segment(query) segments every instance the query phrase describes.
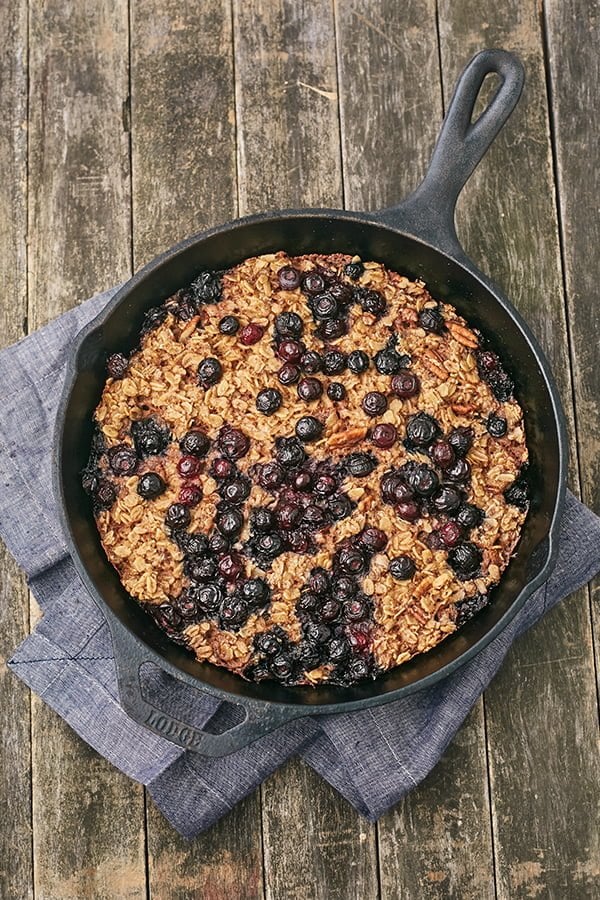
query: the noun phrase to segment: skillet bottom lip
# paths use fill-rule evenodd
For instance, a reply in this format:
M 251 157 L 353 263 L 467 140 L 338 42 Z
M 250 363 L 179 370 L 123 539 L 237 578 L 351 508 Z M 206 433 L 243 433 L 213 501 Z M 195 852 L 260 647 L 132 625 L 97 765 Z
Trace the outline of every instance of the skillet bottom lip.
M 80 335 L 79 352 L 73 353 L 57 421 L 58 451 L 55 456 L 54 477 L 60 517 L 76 567 L 93 599 L 108 619 L 111 626 L 125 629 L 131 640 L 143 646 L 149 662 L 202 692 L 216 697 L 223 701 L 247 707 L 305 709 L 304 715 L 315 715 L 353 711 L 384 704 L 427 688 L 451 675 L 482 651 L 514 618 L 534 591 L 548 578 L 556 559 L 557 549 L 556 537 L 565 496 L 566 480 L 565 424 L 559 398 L 547 363 L 525 323 L 499 291 L 480 273 L 468 258 L 455 259 L 423 240 L 366 214 L 335 210 L 292 210 L 274 214 L 262 214 L 219 227 L 188 239 L 165 253 L 139 272 L 122 287 L 96 318 L 83 329 Z M 353 223 L 383 230 L 395 237 L 417 242 L 439 257 L 459 266 L 469 275 L 476 278 L 491 298 L 508 312 L 532 351 L 550 401 L 558 451 L 558 468 L 555 488 L 547 502 L 552 511 L 547 532 L 537 545 L 547 541 L 549 545 L 545 560 L 534 578 L 524 585 L 498 620 L 475 642 L 436 670 L 395 688 L 355 699 L 320 703 L 315 693 L 312 702 L 302 698 L 281 700 L 249 696 L 218 687 L 183 669 L 168 659 L 124 623 L 99 592 L 80 555 L 72 529 L 64 490 L 62 466 L 65 415 L 81 361 L 81 349 L 87 338 L 93 338 L 121 302 L 126 299 L 137 285 L 171 259 L 202 243 L 212 235 L 225 234 L 240 228 L 290 218 L 298 219 L 304 225 L 313 218 L 326 219 L 342 226 Z M 372 690 L 387 673 L 362 685 Z M 356 693 L 362 683 L 350 689 Z M 422 659 L 430 654 L 421 654 Z

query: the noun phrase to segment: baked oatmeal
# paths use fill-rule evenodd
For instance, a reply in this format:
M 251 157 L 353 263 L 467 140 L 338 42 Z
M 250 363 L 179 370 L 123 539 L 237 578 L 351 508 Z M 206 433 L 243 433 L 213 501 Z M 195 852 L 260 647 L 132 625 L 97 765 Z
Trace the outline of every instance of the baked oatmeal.
M 128 356 L 118 353 L 107 359 L 107 381 L 95 414 L 96 430 L 82 484 L 91 496 L 102 544 L 125 589 L 173 640 L 186 646 L 200 660 L 223 666 L 250 680 L 274 679 L 287 684 L 352 683 L 372 677 L 434 647 L 485 605 L 514 551 L 528 510 L 527 451 L 522 412 L 500 358 L 452 306 L 434 299 L 422 281 L 412 281 L 380 264 L 341 254 L 292 256 L 279 252 L 249 259 L 224 272 L 206 272 L 146 314 L 138 347 Z

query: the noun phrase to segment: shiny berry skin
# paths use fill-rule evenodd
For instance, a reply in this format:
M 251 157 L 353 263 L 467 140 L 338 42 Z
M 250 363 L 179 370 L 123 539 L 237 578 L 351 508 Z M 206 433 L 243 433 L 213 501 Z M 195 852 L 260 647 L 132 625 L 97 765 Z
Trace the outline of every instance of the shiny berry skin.
M 132 422 L 131 431 L 133 442 L 137 453 L 139 457 L 144 458 L 153 455 L 159 455 L 165 452 L 168 445 L 170 436 L 168 430 L 160 426 L 152 417 Z
M 239 320 L 234 316 L 224 316 L 219 322 L 219 330 L 223 335 L 232 336 L 236 334 L 240 327 Z
M 445 469 L 444 475 L 447 480 L 460 483 L 464 482 L 469 479 L 471 472 L 471 467 L 467 460 L 458 457 L 453 464 Z
M 354 262 L 354 261 L 345 265 L 343 270 L 345 275 L 353 281 L 357 281 L 361 277 L 365 270 L 363 263 L 359 261 Z
M 108 376 L 116 380 L 122 379 L 127 373 L 129 363 L 127 358 L 121 353 L 115 353 L 108 357 L 106 367 Z
M 481 350 L 476 352 L 476 357 L 477 365 L 481 375 L 484 376 L 495 370 L 499 367 L 499 358 L 495 352 L 488 350 Z
M 294 468 L 303 464 L 306 458 L 306 453 L 300 441 L 296 438 L 281 438 L 276 441 L 276 453 L 278 463 L 285 468 Z
M 429 452 L 431 458 L 434 463 L 443 469 L 446 468 L 454 463 L 456 457 L 452 446 L 446 440 L 437 440 L 432 445 Z
M 377 352 L 374 358 L 375 368 L 380 374 L 387 375 L 396 375 L 402 367 L 404 358 L 393 349 L 384 349 Z
M 137 491 L 142 498 L 147 500 L 154 499 L 162 494 L 166 490 L 166 485 L 161 476 L 153 472 L 149 472 L 141 476 L 138 482 Z
M 202 490 L 198 485 L 192 484 L 184 484 L 179 491 L 178 500 L 183 505 L 191 507 L 196 506 L 202 498 Z
M 94 502 L 96 507 L 101 510 L 109 509 L 113 504 L 117 497 L 117 492 L 115 487 L 109 480 L 102 480 L 98 482 L 96 490 L 94 494 Z
M 439 480 L 437 475 L 433 469 L 424 464 L 419 466 L 415 470 L 414 474 L 408 482 L 410 488 L 421 496 L 426 497 L 433 495 L 439 486 Z
M 222 287 L 220 277 L 218 273 L 209 271 L 204 271 L 192 282 L 191 287 L 193 293 L 198 302 L 203 303 L 212 303 L 220 299 Z
M 278 357 L 286 362 L 299 363 L 300 360 L 305 351 L 305 348 L 303 344 L 291 339 L 286 338 L 279 343 L 276 352 Z
M 256 651 L 267 656 L 273 656 L 279 653 L 284 646 L 285 638 L 281 635 L 271 632 L 265 632 L 254 636 L 254 647 Z
M 320 496 L 329 496 L 334 493 L 337 487 L 337 482 L 331 475 L 323 474 L 317 477 L 313 485 L 313 489 L 314 493 Z
M 426 447 L 436 438 L 439 432 L 439 426 L 434 418 L 425 413 L 421 412 L 411 417 L 408 422 L 406 432 L 408 441 L 415 447 Z
M 304 275 L 302 279 L 302 288 L 304 292 L 312 296 L 315 296 L 323 292 L 325 288 L 325 281 L 322 275 L 318 271 L 313 270 Z
M 361 291 L 359 297 L 359 302 L 363 312 L 371 314 L 378 318 L 385 313 L 387 306 L 386 302 L 383 296 L 376 291 L 372 290 L 368 290 L 366 291 Z
M 250 496 L 251 488 L 251 483 L 249 479 L 242 476 L 225 482 L 219 489 L 220 496 L 229 504 L 238 505 L 244 502 Z
M 217 531 L 216 531 L 209 537 L 209 546 L 210 552 L 219 555 L 225 553 L 229 550 L 230 544 L 229 539 Z
M 334 402 L 338 402 L 344 400 L 347 394 L 346 389 L 342 383 L 336 382 L 331 382 L 327 388 L 327 397 Z
M 306 553 L 309 547 L 309 539 L 305 532 L 297 530 L 292 530 L 287 535 L 287 542 L 291 550 L 296 553 Z
M 184 572 L 193 582 L 206 583 L 215 579 L 218 575 L 218 568 L 216 562 L 210 558 L 196 557 L 188 557 L 184 562 Z
M 371 454 L 357 452 L 346 457 L 344 461 L 346 468 L 350 475 L 357 477 L 365 477 L 373 472 L 377 465 L 377 461 Z
M 434 531 L 424 536 L 424 541 L 427 546 L 430 550 L 437 551 L 444 549 L 444 545 L 438 531 Z
M 380 491 L 383 502 L 391 505 L 408 501 L 413 499 L 413 490 L 404 482 L 400 473 L 394 470 L 384 473 L 381 479 L 380 486 Z
M 276 389 L 272 388 L 268 388 L 259 392 L 256 398 L 256 406 L 257 410 L 265 415 L 269 416 L 273 414 L 281 407 L 282 401 L 281 393 Z
M 223 455 L 230 460 L 236 460 L 246 455 L 250 446 L 250 440 L 241 430 L 230 426 L 223 426 L 220 431 L 217 440 L 217 444 L 218 448 Z
M 397 431 L 394 425 L 386 423 L 382 423 L 375 427 L 371 435 L 371 440 L 374 445 L 381 449 L 388 449 L 393 446 L 397 439 Z
M 300 379 L 301 372 L 299 367 L 291 363 L 284 363 L 278 372 L 278 378 L 281 384 L 288 386 L 287 385 L 295 384 Z
M 352 506 L 351 502 L 347 496 L 343 494 L 340 494 L 335 496 L 330 497 L 327 504 L 328 511 L 334 520 L 337 521 L 341 520 L 349 516 L 352 511 Z
M 487 420 L 486 425 L 488 433 L 495 438 L 500 438 L 506 435 L 507 431 L 507 421 L 505 418 L 498 416 L 493 413 L 490 413 Z
M 330 319 L 338 318 L 339 308 L 338 301 L 328 292 L 323 294 L 316 296 L 310 304 L 313 314 L 316 320 L 324 321 Z
M 506 402 L 512 396 L 514 389 L 514 383 L 510 377 L 505 371 L 498 369 L 489 374 L 487 380 L 493 394 L 497 401 L 502 402 Z
M 182 454 L 195 456 L 201 458 L 207 455 L 210 448 L 210 439 L 202 431 L 196 430 L 190 430 L 184 435 L 179 444 Z
M 180 503 L 174 503 L 168 507 L 165 518 L 165 522 L 167 526 L 175 530 L 187 527 L 191 520 L 191 515 L 188 507 Z
M 439 334 L 443 331 L 445 325 L 445 321 L 439 307 L 429 307 L 424 309 L 419 313 L 418 322 L 421 328 L 428 332 Z
M 241 328 L 239 339 L 241 344 L 245 346 L 250 346 L 255 344 L 263 338 L 264 331 L 264 327 L 256 323 L 250 323 Z
M 202 463 L 196 456 L 186 455 L 180 458 L 177 464 L 177 471 L 182 478 L 194 478 L 199 474 L 202 468 Z
M 363 621 L 368 617 L 370 610 L 367 602 L 359 597 L 355 597 L 345 601 L 343 609 L 343 618 L 348 622 L 353 623 Z
M 356 547 L 343 548 L 339 553 L 337 561 L 338 566 L 341 573 L 347 576 L 354 576 L 359 575 L 366 571 L 367 567 L 367 562 L 364 553 Z
M 302 356 L 300 360 L 300 365 L 303 371 L 308 374 L 315 374 L 321 371 L 323 366 L 323 361 L 321 356 L 317 351 L 307 350 Z
M 179 532 L 176 536 L 176 541 L 182 552 L 185 556 L 194 557 L 204 557 L 209 551 L 209 542 L 207 536 L 200 532 L 193 533 L 185 532 Z
M 338 665 L 345 663 L 350 657 L 352 652 L 347 640 L 340 638 L 333 638 L 329 644 L 328 648 L 329 654 L 329 662 Z
M 347 364 L 350 371 L 355 374 L 361 374 L 366 371 L 367 371 L 370 365 L 370 358 L 363 350 L 356 350 L 351 352 L 348 356 Z
M 389 570 L 390 574 L 397 580 L 408 580 L 412 578 L 416 571 L 416 566 L 412 558 L 406 555 L 401 555 L 390 560 Z
M 323 369 L 326 374 L 331 376 L 341 374 L 345 369 L 347 365 L 347 355 L 341 351 L 333 350 L 325 353 L 323 357 Z
M 120 444 L 108 450 L 108 459 L 109 465 L 113 473 L 118 476 L 129 476 L 135 474 L 138 467 L 138 458 L 134 449 L 126 444 Z
M 529 503 L 529 489 L 528 485 L 524 479 L 520 477 L 504 491 L 504 499 L 510 504 L 515 506 L 523 511 L 527 510 Z
M 391 388 L 395 395 L 402 399 L 408 399 L 418 394 L 420 389 L 420 383 L 418 377 L 412 372 L 406 369 L 400 369 L 393 377 L 391 381 Z
M 277 315 L 275 322 L 275 332 L 277 338 L 290 338 L 296 340 L 302 336 L 304 326 L 301 317 L 296 313 L 290 311 L 286 311 Z
M 421 516 L 421 511 L 419 506 L 415 500 L 408 500 L 398 503 L 395 507 L 395 511 L 399 517 L 406 521 L 414 522 Z
M 268 490 L 273 490 L 279 487 L 283 482 L 285 475 L 283 468 L 277 462 L 270 462 L 261 465 L 258 471 L 258 481 L 261 486 Z
M 448 441 L 452 447 L 457 457 L 465 456 L 468 451 L 471 447 L 473 443 L 473 432 L 471 428 L 459 426 L 449 433 L 448 437 Z
M 81 480 L 81 484 L 84 490 L 88 494 L 93 494 L 98 489 L 99 481 L 99 475 L 98 470 L 87 467 L 82 473 Z
M 198 380 L 200 385 L 204 387 L 209 387 L 213 386 L 219 382 L 222 376 L 222 367 L 220 362 L 214 357 L 207 357 L 198 365 Z
M 303 492 L 310 491 L 312 487 L 312 479 L 311 475 L 307 472 L 300 472 L 294 479 L 293 483 L 295 490 Z
M 223 458 L 215 458 L 208 473 L 218 481 L 223 480 L 231 476 L 235 470 L 235 466 L 230 460 Z
M 459 543 L 463 536 L 463 530 L 457 522 L 453 521 L 448 521 L 438 531 L 440 537 L 445 547 L 450 548 L 454 547 Z
M 456 514 L 456 522 L 465 529 L 469 530 L 478 526 L 483 519 L 484 515 L 482 510 L 473 504 L 463 503 Z
M 443 485 L 436 493 L 433 497 L 432 503 L 435 510 L 442 513 L 451 513 L 455 511 L 460 507 L 462 500 L 462 495 L 459 489 L 451 485 Z
M 294 529 L 299 523 L 303 515 L 303 510 L 301 506 L 291 502 L 289 503 L 284 503 L 276 512 L 276 516 L 277 522 L 280 528 L 286 531 Z
M 237 630 L 246 622 L 249 614 L 248 604 L 244 600 L 234 595 L 225 597 L 221 605 L 219 613 L 219 621 L 220 627 L 224 630 Z
M 342 281 L 336 281 L 328 288 L 328 293 L 332 296 L 344 306 L 352 302 L 353 296 L 353 288 Z
M 388 542 L 388 538 L 385 532 L 378 528 L 370 526 L 362 530 L 359 539 L 360 543 L 367 551 L 375 553 L 380 552 L 385 548 Z
M 341 576 L 333 580 L 331 587 L 333 595 L 339 600 L 344 601 L 355 596 L 358 590 L 357 583 L 354 578 L 346 576 Z
M 299 287 L 300 283 L 300 274 L 298 270 L 290 265 L 282 267 L 278 272 L 277 275 L 279 285 L 282 290 L 292 291 Z
M 297 389 L 298 397 L 305 402 L 311 402 L 320 398 L 323 391 L 322 385 L 319 379 L 312 377 L 304 377 L 298 382 Z
M 264 533 L 272 531 L 276 526 L 276 521 L 274 513 L 269 509 L 262 507 L 257 507 L 252 510 L 250 514 L 250 524 L 251 530 Z
M 215 523 L 217 528 L 222 535 L 229 538 L 239 534 L 243 526 L 244 518 L 242 512 L 236 508 L 231 508 L 218 513 Z
M 313 529 L 322 527 L 325 521 L 325 515 L 322 509 L 318 506 L 311 504 L 305 508 L 304 512 L 303 523 L 310 528 Z
M 302 442 L 307 443 L 318 440 L 322 435 L 324 427 L 322 422 L 312 416 L 305 416 L 298 420 L 295 429 L 296 435 Z
M 479 569 L 482 561 L 482 556 L 481 552 L 477 546 L 471 542 L 465 542 L 448 551 L 448 561 L 451 566 L 459 577 L 468 578 L 474 577 Z
M 218 569 L 219 573 L 226 581 L 233 582 L 237 580 L 243 573 L 244 569 L 243 561 L 239 554 L 235 553 L 231 553 L 223 555 L 218 563 Z
M 387 410 L 388 404 L 386 396 L 382 392 L 373 391 L 367 393 L 364 397 L 361 404 L 363 410 L 369 417 L 376 417 L 382 415 Z
M 336 600 L 332 598 L 328 598 L 322 605 L 318 612 L 319 620 L 329 625 L 334 622 L 339 618 L 341 611 L 341 604 Z
M 284 652 L 279 654 L 270 660 L 268 664 L 269 670 L 274 677 L 283 681 L 290 679 L 293 675 L 294 671 L 294 663 L 292 658 L 289 654 Z
M 268 601 L 270 594 L 270 589 L 268 584 L 265 579 L 256 577 L 248 579 L 241 584 L 241 593 L 243 598 L 250 604 L 254 606 L 264 605 Z

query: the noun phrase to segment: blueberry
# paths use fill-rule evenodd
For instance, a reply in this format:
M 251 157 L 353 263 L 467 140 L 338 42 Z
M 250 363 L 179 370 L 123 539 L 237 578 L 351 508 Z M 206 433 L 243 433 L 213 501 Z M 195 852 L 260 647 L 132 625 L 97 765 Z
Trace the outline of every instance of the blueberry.
M 336 479 L 332 476 L 327 474 L 321 474 L 315 479 L 313 487 L 313 492 L 321 496 L 329 496 L 334 493 L 337 487 Z
M 336 600 L 332 598 L 328 598 L 321 606 L 319 612 L 319 620 L 329 625 L 337 620 L 341 612 L 341 604 Z
M 236 460 L 246 455 L 250 446 L 250 439 L 239 429 L 226 425 L 220 429 L 217 441 L 217 446 L 220 452 L 229 460 Z
M 304 275 L 302 279 L 302 288 L 304 292 L 312 296 L 315 296 L 323 292 L 325 288 L 325 281 L 322 275 L 318 271 L 313 270 Z
M 448 437 L 448 441 L 457 456 L 461 457 L 465 456 L 468 451 L 471 447 L 473 442 L 473 433 L 472 429 L 468 427 L 458 426 L 449 433 Z
M 108 480 L 102 480 L 98 481 L 94 495 L 94 501 L 95 507 L 99 510 L 105 510 L 110 508 L 116 500 L 117 496 L 117 492 L 113 483 Z
M 289 338 L 285 338 L 278 344 L 276 352 L 278 357 L 286 362 L 294 363 L 295 364 L 299 363 L 305 351 L 305 345 L 295 340 Z
M 256 635 L 254 639 L 254 647 L 258 652 L 267 656 L 275 656 L 286 646 L 287 642 L 285 635 L 283 632 L 281 634 L 274 630 L 269 632 L 264 632 Z
M 201 500 L 203 495 L 202 488 L 197 484 L 186 482 L 180 489 L 178 496 L 178 501 L 183 504 L 190 507 L 198 505 Z
M 344 267 L 344 274 L 353 281 L 357 281 L 361 277 L 364 272 L 364 267 L 363 263 L 359 260 L 348 263 Z
M 336 664 L 340 664 L 345 662 L 351 657 L 351 649 L 347 641 L 343 638 L 333 638 L 328 645 L 328 650 L 329 662 Z
M 494 396 L 499 402 L 506 402 L 513 395 L 514 389 L 514 383 L 508 374 L 503 370 L 497 369 L 490 373 L 487 380 Z
M 489 603 L 489 599 L 488 595 L 478 593 L 468 598 L 455 605 L 458 612 L 456 622 L 457 627 L 461 627 Z
M 345 370 L 347 363 L 347 356 L 344 352 L 337 350 L 333 350 L 325 353 L 323 357 L 323 366 L 324 372 L 328 375 L 339 375 Z
M 325 293 L 314 297 L 310 305 L 314 316 L 317 321 L 323 321 L 338 318 L 339 308 L 338 303 L 331 293 Z
M 444 474 L 445 478 L 449 481 L 461 483 L 466 481 L 469 479 L 471 472 L 471 467 L 467 460 L 458 457 L 453 464 L 445 469 Z
M 428 307 L 424 309 L 419 313 L 418 320 L 420 327 L 424 329 L 425 331 L 440 334 L 443 330 L 445 325 L 445 321 L 439 307 Z
M 207 357 L 200 362 L 197 372 L 198 376 L 198 381 L 200 385 L 207 388 L 213 386 L 219 382 L 222 376 L 222 367 L 220 362 L 214 357 Z
M 394 425 L 387 423 L 383 423 L 376 426 L 373 430 L 371 436 L 372 443 L 379 448 L 384 449 L 388 449 L 393 446 L 397 439 L 397 431 Z
M 295 431 L 298 438 L 305 443 L 316 441 L 322 436 L 324 426 L 322 422 L 312 416 L 304 416 L 298 420 L 295 427 Z
M 220 606 L 224 598 L 224 592 L 222 587 L 216 583 L 210 583 L 199 588 L 196 594 L 198 604 L 208 613 L 216 613 Z
M 370 362 L 369 356 L 363 350 L 356 350 L 349 353 L 347 362 L 349 370 L 355 374 L 361 374 L 369 368 Z
M 468 530 L 477 527 L 483 519 L 484 515 L 482 510 L 473 504 L 463 503 L 459 508 L 456 514 L 456 520 L 459 525 Z
M 487 420 L 486 425 L 489 434 L 495 438 L 500 438 L 506 435 L 507 431 L 507 420 L 500 416 L 495 415 L 494 413 L 490 413 Z
M 421 510 L 418 504 L 415 500 L 406 500 L 398 503 L 395 507 L 396 512 L 399 517 L 406 521 L 413 522 L 417 521 L 421 515 Z
M 177 543 L 184 555 L 192 557 L 203 557 L 209 553 L 209 542 L 207 536 L 200 532 L 193 533 L 187 532 L 179 532 L 176 536 Z
M 249 613 L 249 609 L 248 605 L 245 601 L 234 594 L 233 596 L 225 597 L 221 604 L 219 612 L 219 624 L 222 629 L 227 630 L 238 630 L 247 620 Z
M 327 502 L 327 509 L 331 516 L 335 521 L 339 521 L 349 516 L 352 511 L 352 504 L 349 498 L 344 494 L 340 494 L 335 496 L 330 497 Z
M 265 507 L 255 507 L 250 514 L 250 526 L 252 531 L 262 532 L 265 533 L 273 530 L 276 526 L 276 521 L 274 513 Z
M 303 322 L 301 317 L 296 313 L 289 311 L 284 311 L 276 316 L 275 323 L 275 328 L 276 336 L 282 338 L 290 338 L 296 340 L 302 336 L 303 330 Z
M 144 315 L 140 331 L 141 336 L 143 336 L 155 329 L 164 322 L 168 314 L 168 310 L 163 306 L 150 308 Z
M 217 555 L 225 553 L 228 551 L 230 544 L 229 539 L 217 531 L 209 537 L 209 546 L 210 552 Z
M 270 659 L 268 664 L 269 670 L 273 676 L 280 680 L 286 681 L 293 677 L 294 669 L 294 662 L 290 654 L 285 652 L 281 652 L 276 656 Z
M 194 478 L 201 472 L 202 464 L 198 457 L 190 455 L 184 455 L 177 461 L 177 470 L 179 475 L 183 478 Z
M 183 454 L 195 456 L 201 458 L 207 455 L 210 448 L 210 440 L 204 432 L 195 429 L 189 431 L 184 435 L 179 444 L 181 450 Z
M 321 567 L 316 567 L 311 570 L 308 581 L 308 585 L 312 593 L 319 595 L 323 595 L 327 594 L 330 588 L 330 581 L 329 576 L 325 569 Z
M 81 473 L 81 483 L 84 490 L 87 494 L 93 494 L 97 491 L 99 484 L 99 470 L 94 467 L 87 466 Z
M 254 577 L 256 578 L 250 578 L 243 582 L 241 586 L 241 593 L 243 598 L 252 606 L 260 606 L 266 604 L 270 596 L 270 589 L 268 584 L 264 578 Z
M 336 382 L 331 382 L 327 388 L 327 395 L 332 401 L 337 402 L 344 400 L 346 396 L 346 389 L 342 383 Z
M 312 377 L 304 377 L 298 382 L 297 389 L 298 397 L 305 402 L 311 402 L 317 400 L 322 394 L 323 388 L 319 379 Z
M 438 440 L 431 446 L 429 451 L 432 461 L 443 469 L 446 468 L 454 463 L 456 457 L 453 449 L 450 443 L 444 440 Z
M 292 530 L 298 524 L 302 517 L 303 513 L 302 507 L 295 503 L 291 502 L 287 502 L 282 504 L 276 511 L 276 516 L 279 527 L 286 531 Z
M 466 578 L 473 578 L 481 566 L 482 554 L 478 547 L 471 542 L 463 542 L 448 552 L 448 561 L 451 566 L 459 577 Z
M 304 625 L 303 631 L 306 639 L 311 641 L 319 645 L 325 645 L 331 638 L 331 629 L 326 624 L 319 622 L 309 622 Z
M 241 344 L 245 346 L 251 346 L 260 341 L 264 333 L 264 327 L 256 323 L 249 323 L 241 329 L 239 339 Z
M 459 509 L 462 502 L 462 495 L 459 489 L 452 485 L 444 485 L 433 495 L 433 507 L 437 512 L 446 513 L 451 513 Z
M 127 476 L 135 474 L 138 467 L 138 458 L 134 449 L 126 444 L 120 444 L 108 450 L 108 459 L 109 465 L 113 473 L 118 476 Z
M 321 371 L 323 366 L 323 360 L 320 354 L 316 351 L 308 350 L 302 356 L 300 360 L 300 365 L 303 371 L 308 374 L 315 374 Z
M 527 482 L 520 475 L 515 482 L 504 491 L 504 497 L 507 503 L 515 506 L 523 511 L 527 510 L 529 503 L 529 490 Z
M 343 318 L 331 318 L 321 323 L 317 331 L 318 336 L 325 342 L 334 341 L 341 337 L 347 333 L 347 321 Z
M 393 349 L 386 348 L 377 352 L 374 358 L 375 367 L 380 374 L 387 375 L 396 375 L 402 369 L 404 358 Z
M 412 397 L 419 393 L 420 387 L 420 383 L 418 377 L 412 372 L 406 369 L 400 369 L 393 377 L 391 383 L 391 389 L 400 399 L 407 399 Z
M 256 401 L 256 406 L 257 410 L 265 415 L 269 416 L 276 412 L 281 407 L 282 401 L 281 393 L 276 389 L 272 388 L 268 388 L 260 391 L 257 396 Z
M 180 503 L 174 503 L 168 507 L 165 518 L 165 522 L 167 526 L 175 530 L 186 528 L 189 524 L 191 520 L 191 515 L 188 507 Z
M 237 505 L 241 504 L 250 496 L 251 488 L 251 483 L 249 479 L 240 475 L 237 477 L 226 481 L 219 487 L 219 493 L 223 500 L 230 504 Z
M 439 536 L 445 548 L 450 548 L 454 547 L 459 543 L 463 536 L 463 530 L 459 524 L 455 521 L 452 520 L 445 523 L 439 530 Z
M 322 508 L 314 504 L 311 504 L 304 509 L 303 523 L 311 529 L 317 529 L 324 526 L 326 517 Z
M 137 454 L 142 458 L 154 455 L 159 455 L 163 454 L 168 445 L 170 437 L 168 430 L 160 426 L 152 417 L 132 422 L 131 431 L 133 441 Z
M 412 578 L 416 571 L 416 566 L 412 558 L 407 555 L 399 555 L 390 561 L 389 571 L 393 578 L 397 580 L 408 580 Z
M 362 531 L 359 539 L 361 546 L 365 548 L 368 552 L 375 553 L 381 552 L 386 546 L 388 542 L 388 537 L 384 531 L 374 526 L 367 526 Z
M 115 353 L 108 357 L 106 366 L 108 375 L 116 380 L 122 379 L 127 373 L 129 363 L 127 357 L 120 353 Z
M 221 296 L 222 286 L 220 277 L 218 273 L 209 271 L 203 271 L 191 284 L 191 289 L 197 302 L 204 304 L 213 303 L 219 300 Z
M 217 564 L 212 558 L 190 557 L 184 563 L 184 572 L 192 581 L 202 583 L 211 581 L 217 577 L 218 571 Z
M 364 552 L 355 547 L 341 549 L 337 557 L 337 564 L 340 570 L 344 575 L 351 576 L 355 576 L 364 573 L 367 569 L 367 563 Z
M 280 383 L 287 386 L 298 382 L 301 373 L 299 367 L 291 363 L 284 363 L 278 372 L 278 378 Z
M 286 265 L 280 269 L 277 274 L 279 286 L 283 290 L 293 291 L 300 285 L 300 274 L 297 269 L 290 265 Z
M 385 394 L 377 391 L 367 392 L 362 401 L 362 409 L 369 417 L 376 417 L 382 415 L 387 409 L 388 403 Z
M 347 576 L 341 576 L 332 580 L 331 589 L 334 596 L 341 601 L 345 601 L 355 596 L 357 592 L 357 584 L 354 578 Z
M 301 666 L 305 671 L 309 671 L 319 666 L 322 661 L 322 655 L 317 644 L 307 640 L 303 640 L 297 645 L 296 652 L 297 659 Z
M 230 315 L 222 318 L 219 322 L 219 329 L 221 333 L 228 336 L 232 336 L 236 334 L 240 327 L 239 320 L 234 316 Z
M 221 511 L 217 516 L 215 523 L 217 528 L 221 534 L 228 538 L 239 534 L 243 526 L 244 521 L 244 517 L 241 511 L 236 508 L 232 508 Z
M 228 582 L 233 582 L 237 581 L 244 571 L 244 565 L 241 556 L 237 553 L 232 552 L 224 555 L 219 559 L 218 566 L 219 574 Z
M 372 290 L 365 290 L 359 289 L 357 292 L 357 299 L 363 311 L 371 314 L 378 318 L 382 316 L 385 312 L 387 307 L 386 301 L 382 295 L 376 291 Z
M 378 464 L 376 459 L 372 454 L 359 452 L 348 455 L 344 460 L 344 464 L 349 473 L 356 477 L 365 477 L 372 473 Z
M 418 464 L 405 479 L 407 484 L 413 491 L 421 496 L 426 497 L 430 496 L 435 493 L 439 486 L 439 480 L 437 475 L 433 469 L 424 464 Z
M 439 433 L 439 427 L 436 420 L 431 416 L 423 412 L 420 412 L 410 418 L 408 422 L 406 432 L 407 438 L 411 445 L 418 448 L 427 446 L 433 442 Z
M 276 439 L 276 451 L 278 463 L 285 468 L 295 468 L 303 464 L 306 458 L 306 453 L 300 441 L 296 438 L 280 438 Z
M 141 476 L 138 482 L 137 489 L 138 494 L 144 499 L 149 500 L 154 499 L 162 494 L 166 488 L 166 484 L 159 474 L 152 472 L 148 472 Z

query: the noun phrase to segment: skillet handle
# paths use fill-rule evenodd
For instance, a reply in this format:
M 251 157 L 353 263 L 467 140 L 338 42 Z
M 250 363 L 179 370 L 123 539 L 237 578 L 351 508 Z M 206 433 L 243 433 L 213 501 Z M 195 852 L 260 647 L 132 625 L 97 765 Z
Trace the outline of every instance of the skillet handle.
M 457 237 L 454 222 L 455 207 L 460 192 L 516 106 L 521 94 L 525 77 L 523 66 L 516 56 L 504 50 L 494 49 L 482 51 L 473 57 L 459 77 L 436 143 L 428 170 L 423 180 L 413 193 L 397 206 L 385 209 L 375 214 L 375 218 L 424 240 L 452 256 L 463 258 L 464 254 Z M 494 72 L 502 80 L 492 99 L 476 121 L 472 122 L 474 107 L 485 77 Z
M 134 721 L 183 748 L 210 757 L 223 757 L 243 748 L 288 722 L 307 715 L 306 708 L 258 704 L 246 701 L 241 705 L 246 715 L 242 722 L 219 734 L 209 733 L 176 718 L 158 707 L 143 696 L 140 680 L 140 669 L 145 662 L 154 662 L 142 642 L 132 635 L 115 617 L 111 616 L 109 622 L 113 643 L 120 700 L 125 711 Z M 200 696 L 215 696 L 194 686 Z

